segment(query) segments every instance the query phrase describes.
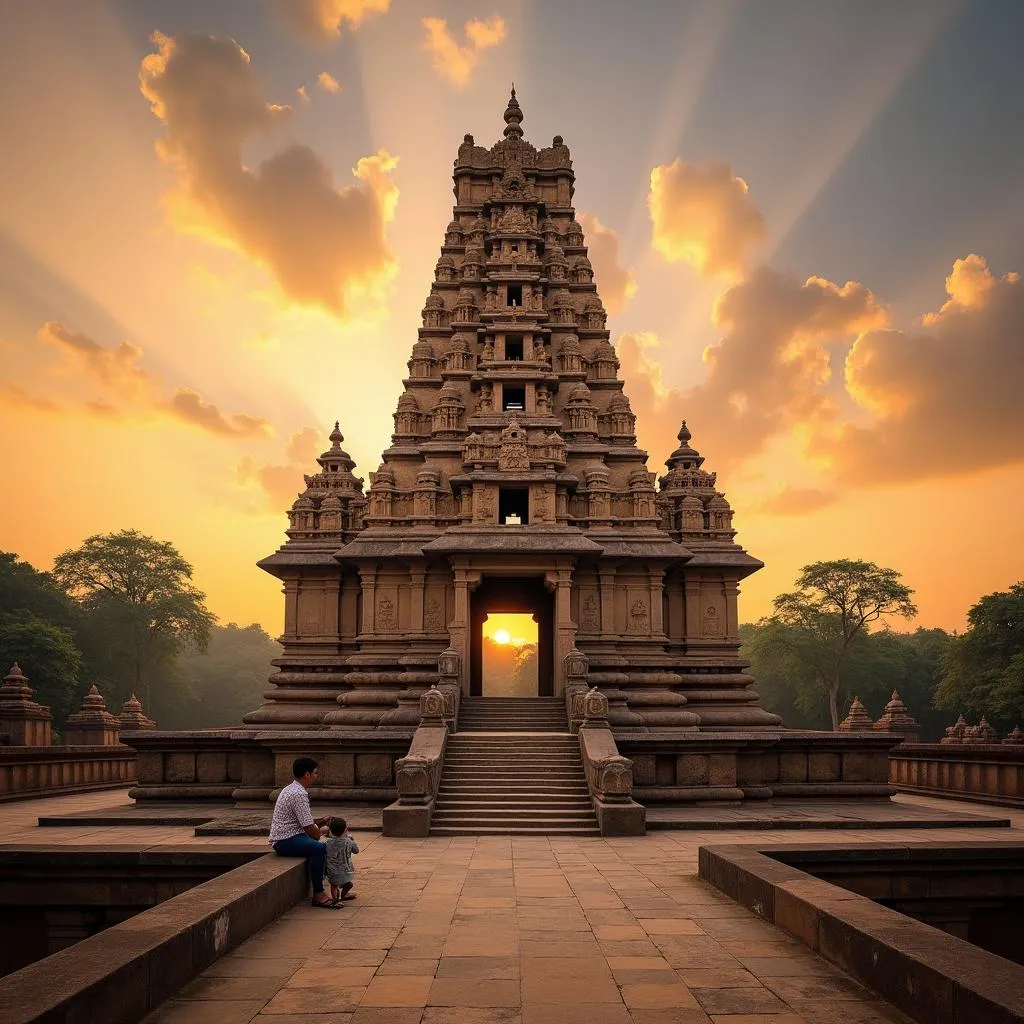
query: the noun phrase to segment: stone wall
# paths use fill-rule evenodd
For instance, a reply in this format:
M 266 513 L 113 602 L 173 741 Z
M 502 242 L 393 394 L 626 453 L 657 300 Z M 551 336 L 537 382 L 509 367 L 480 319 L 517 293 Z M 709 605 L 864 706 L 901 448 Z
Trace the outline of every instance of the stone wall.
M 136 779 L 136 754 L 130 747 L 119 744 L 99 746 L 0 747 L 0 802 L 130 785 Z
M 898 790 L 1012 806 L 1024 806 L 1024 746 L 997 743 L 972 745 L 928 744 L 904 744 L 894 749 L 890 756 L 890 781 Z

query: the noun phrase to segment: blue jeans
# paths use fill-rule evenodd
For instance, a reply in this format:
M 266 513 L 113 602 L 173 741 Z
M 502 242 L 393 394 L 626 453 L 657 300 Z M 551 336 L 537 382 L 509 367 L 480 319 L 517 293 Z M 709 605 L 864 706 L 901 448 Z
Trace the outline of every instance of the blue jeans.
M 310 878 L 314 894 L 318 894 L 324 892 L 324 885 L 323 881 L 326 857 L 326 844 L 312 838 L 306 834 L 299 834 L 273 843 L 273 848 L 278 855 L 292 857 L 302 857 L 308 860 Z

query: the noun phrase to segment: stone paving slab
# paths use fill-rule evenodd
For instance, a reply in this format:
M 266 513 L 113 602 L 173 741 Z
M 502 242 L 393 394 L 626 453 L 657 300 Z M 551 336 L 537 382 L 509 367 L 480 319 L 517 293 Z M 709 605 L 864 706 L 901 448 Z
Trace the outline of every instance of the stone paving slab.
M 646 809 L 647 830 L 678 830 L 753 829 L 760 830 L 837 829 L 1011 827 L 1011 817 L 1004 815 L 966 812 L 959 807 L 943 807 L 941 811 L 900 801 L 810 800 L 748 803 L 741 807 L 695 807 L 691 805 L 648 805 Z

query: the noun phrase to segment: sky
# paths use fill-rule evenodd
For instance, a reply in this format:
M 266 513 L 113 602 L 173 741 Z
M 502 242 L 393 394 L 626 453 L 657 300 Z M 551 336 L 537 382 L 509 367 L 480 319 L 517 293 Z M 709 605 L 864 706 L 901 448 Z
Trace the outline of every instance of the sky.
M 42 568 L 92 534 L 134 528 L 177 545 L 221 621 L 259 622 L 276 636 L 284 619 L 278 582 L 254 566 L 284 540 L 285 513 L 337 418 L 360 476 L 376 469 L 393 427 L 392 417 L 451 208 L 451 164 L 465 132 L 486 146 L 499 139 L 510 82 L 516 84 L 527 139 L 539 146 L 562 134 L 575 161 L 575 198 L 650 469 L 661 472 L 682 418 L 736 511 L 737 540 L 767 566 L 742 584 L 741 619 L 757 620 L 808 562 L 848 556 L 896 568 L 915 591 L 919 625 L 961 630 L 977 598 L 1024 578 L 1024 402 L 1024 61 L 1024 6 L 1015 0 L 863 2 L 519 0 L 498 5 L 436 0 L 43 0 L 0 6 L 0 400 L 4 414 L 0 545 Z

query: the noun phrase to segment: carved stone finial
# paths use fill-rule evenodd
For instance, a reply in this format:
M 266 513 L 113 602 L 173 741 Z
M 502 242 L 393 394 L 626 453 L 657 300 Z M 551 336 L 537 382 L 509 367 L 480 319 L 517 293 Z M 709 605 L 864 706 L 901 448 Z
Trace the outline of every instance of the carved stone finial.
M 965 735 L 969 727 L 962 713 L 953 725 L 945 728 L 945 736 L 941 739 L 940 743 L 945 744 L 960 744 L 965 742 Z
M 33 700 L 33 691 L 19 665 L 16 661 L 0 686 L 0 733 L 5 733 L 11 746 L 49 746 L 51 741 L 51 714 L 49 709 Z
M 1024 734 L 1021 730 L 1018 724 L 1002 741 L 1003 744 L 1012 745 L 1024 745 Z
M 523 120 L 523 113 L 517 100 L 515 90 L 513 85 L 507 107 L 504 116 L 506 127 L 503 134 L 508 139 L 515 138 L 520 140 L 523 136 L 523 132 L 520 126 Z
M 887 704 L 881 717 L 872 727 L 876 730 L 899 736 L 907 743 L 914 743 L 918 741 L 920 734 L 920 729 L 919 725 L 908 712 L 906 705 L 899 696 L 898 692 L 894 690 L 890 700 Z
M 105 700 L 94 683 L 84 697 L 80 710 L 69 716 L 65 725 L 64 734 L 65 743 L 69 745 L 113 745 L 119 742 L 120 722 L 107 709 Z
M 119 724 L 121 732 L 156 729 L 156 723 L 145 714 L 141 703 L 133 692 L 130 697 L 123 703 L 121 714 L 119 718 Z
M 855 696 L 851 703 L 848 715 L 839 726 L 839 730 L 845 732 L 852 732 L 867 731 L 873 728 L 873 723 L 859 697 Z

